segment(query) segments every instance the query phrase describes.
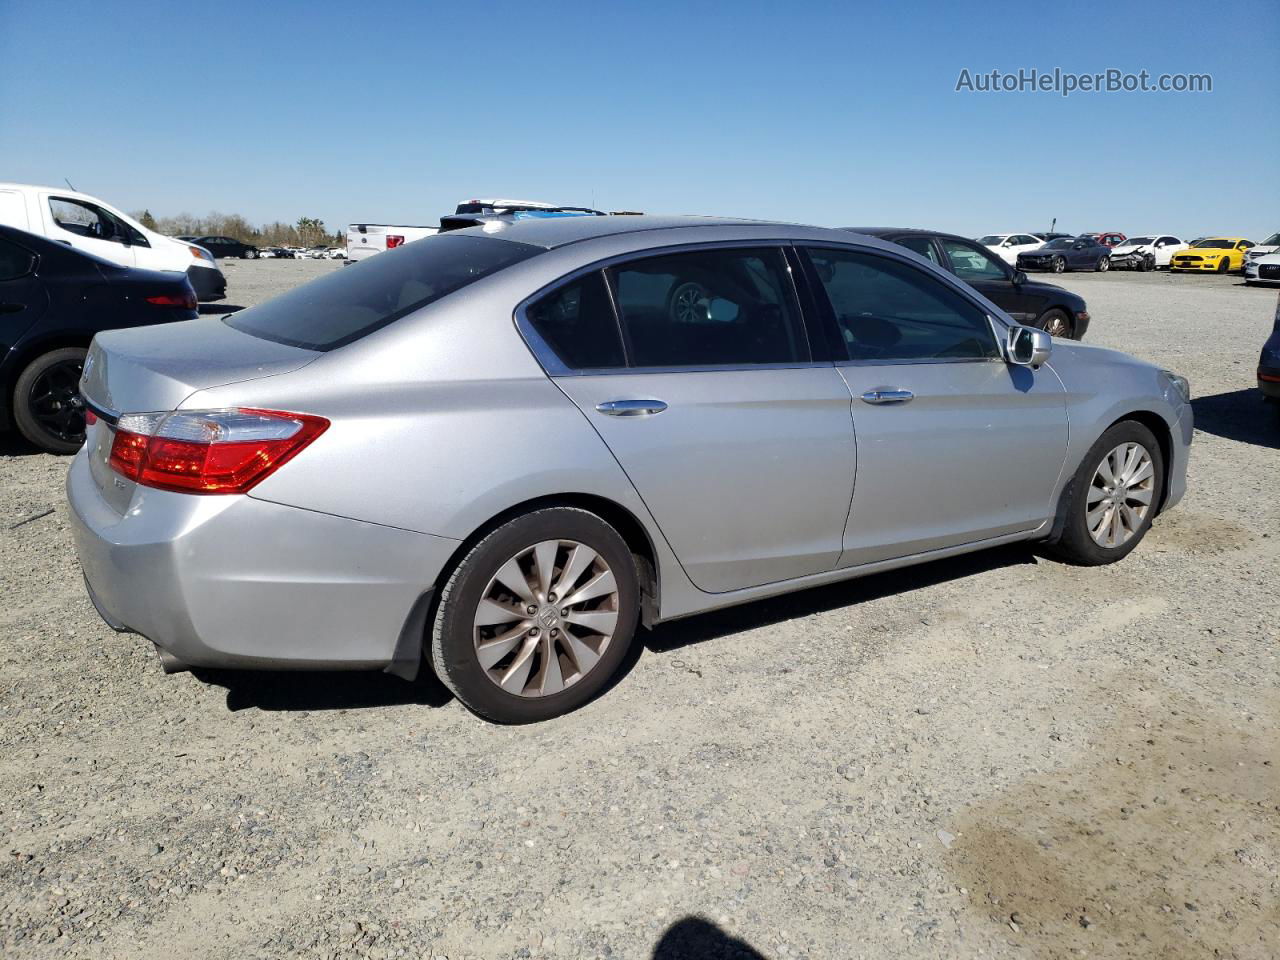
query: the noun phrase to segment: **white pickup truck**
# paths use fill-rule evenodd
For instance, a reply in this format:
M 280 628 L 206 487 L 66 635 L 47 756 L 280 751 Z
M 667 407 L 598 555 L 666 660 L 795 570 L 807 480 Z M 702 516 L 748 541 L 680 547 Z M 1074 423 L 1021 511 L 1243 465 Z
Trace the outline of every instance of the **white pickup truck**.
M 345 264 L 349 265 L 389 249 L 438 233 L 438 226 L 420 226 L 377 224 L 350 224 L 347 233 L 346 258 Z

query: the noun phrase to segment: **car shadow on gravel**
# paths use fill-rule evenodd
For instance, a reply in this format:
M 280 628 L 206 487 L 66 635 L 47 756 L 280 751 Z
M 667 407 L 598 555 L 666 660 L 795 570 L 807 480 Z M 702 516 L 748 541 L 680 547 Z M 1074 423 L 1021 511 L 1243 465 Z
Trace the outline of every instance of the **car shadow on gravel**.
M 1274 406 L 1265 402 L 1261 394 L 1255 389 L 1243 389 L 1220 394 L 1197 397 L 1192 400 L 1196 429 L 1231 440 L 1272 449 L 1280 449 L 1280 414 Z
M 668 928 L 655 946 L 651 960 L 764 960 L 764 955 L 745 942 L 727 934 L 712 922 L 698 916 L 688 916 L 678 921 Z
M 976 552 L 800 591 L 658 625 L 644 637 L 644 646 L 654 653 L 665 653 L 708 640 L 927 587 L 948 581 L 1017 565 L 1038 563 L 1039 559 L 1030 544 L 1021 543 Z
M 18 432 L 0 432 L 0 457 L 13 457 L 43 454 L 45 453 L 24 439 Z
M 233 712 L 254 708 L 265 711 L 317 711 L 373 708 L 400 705 L 421 705 L 440 708 L 454 698 L 424 662 L 417 679 L 411 682 L 380 672 L 297 672 L 192 670 L 193 675 L 203 683 L 226 687 L 226 707 Z

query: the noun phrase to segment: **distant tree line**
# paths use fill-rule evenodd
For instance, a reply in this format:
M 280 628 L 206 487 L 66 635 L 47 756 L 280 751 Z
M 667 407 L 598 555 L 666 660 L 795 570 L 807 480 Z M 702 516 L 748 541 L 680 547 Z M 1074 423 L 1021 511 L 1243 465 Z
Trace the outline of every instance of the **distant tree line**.
M 345 233 L 341 230 L 330 232 L 321 219 L 301 216 L 294 225 L 278 221 L 259 226 L 253 225 L 241 215 L 211 212 L 201 217 L 184 212 L 173 216 L 155 218 L 149 210 L 131 213 L 144 227 L 169 236 L 229 236 L 241 241 L 259 246 L 296 246 L 341 245 L 345 242 Z

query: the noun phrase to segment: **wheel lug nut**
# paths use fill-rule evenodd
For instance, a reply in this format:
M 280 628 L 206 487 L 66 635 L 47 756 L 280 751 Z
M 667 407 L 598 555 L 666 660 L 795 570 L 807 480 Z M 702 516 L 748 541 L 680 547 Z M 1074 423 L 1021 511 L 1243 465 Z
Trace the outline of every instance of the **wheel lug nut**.
M 549 634 L 553 637 L 559 636 L 559 630 L 556 628 L 552 628 Z
M 569 614 L 569 610 L 567 607 L 561 609 L 560 613 L 561 617 L 567 617 Z
M 537 613 L 537 605 L 529 605 L 526 609 L 528 614 L 532 615 Z
M 549 603 L 554 603 L 557 598 L 555 593 L 550 593 L 547 598 Z
M 531 637 L 537 637 L 540 633 L 539 629 L 535 627 L 530 630 L 529 633 Z

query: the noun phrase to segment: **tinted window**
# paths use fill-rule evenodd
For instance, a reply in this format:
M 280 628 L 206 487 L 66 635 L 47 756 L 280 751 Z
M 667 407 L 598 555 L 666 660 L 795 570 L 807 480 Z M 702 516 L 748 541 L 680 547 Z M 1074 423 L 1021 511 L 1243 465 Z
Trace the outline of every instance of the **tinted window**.
M 492 238 L 443 236 L 433 237 L 389 251 L 349 268 L 331 273 L 262 304 L 228 316 L 224 321 L 234 328 L 259 337 L 307 349 L 326 350 L 344 346 L 392 322 L 479 279 L 541 252 L 541 248 Z
M 549 294 L 527 308 L 526 315 L 531 325 L 566 365 L 573 369 L 623 367 L 625 363 L 620 333 L 602 273 L 594 272 Z
M 780 250 L 773 249 L 736 249 L 690 252 L 630 262 L 611 270 L 618 305 L 629 339 L 632 366 L 648 367 L 783 363 L 809 360 L 807 345 L 790 290 L 790 282 Z
M 938 258 L 930 236 L 910 235 L 899 238 L 894 242 L 936 263 Z
M 1040 242 L 1035 237 L 1028 235 L 1019 235 L 1015 238 L 1015 242 L 1023 245 L 1036 244 Z
M 1176 245 L 1182 242 L 1173 237 L 1169 236 L 1164 236 L 1159 239 L 1159 242 L 1169 246 L 1171 244 Z
M 808 251 L 830 303 L 850 360 L 976 359 L 998 357 L 998 351 L 985 313 L 942 282 L 909 265 L 870 254 L 816 248 Z
M 82 236 L 103 239 L 111 239 L 117 232 L 115 220 L 104 211 L 95 205 L 79 201 L 55 197 L 50 197 L 49 202 L 50 211 L 56 224 L 66 231 Z
M 25 276 L 30 273 L 34 265 L 35 259 L 34 255 L 25 249 L 4 239 L 0 239 L 0 281 L 12 280 Z
M 991 255 L 979 247 L 944 237 L 938 240 L 949 258 L 954 274 L 967 281 L 980 280 L 1002 280 L 1007 279 L 1006 271 Z

